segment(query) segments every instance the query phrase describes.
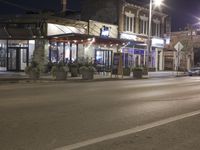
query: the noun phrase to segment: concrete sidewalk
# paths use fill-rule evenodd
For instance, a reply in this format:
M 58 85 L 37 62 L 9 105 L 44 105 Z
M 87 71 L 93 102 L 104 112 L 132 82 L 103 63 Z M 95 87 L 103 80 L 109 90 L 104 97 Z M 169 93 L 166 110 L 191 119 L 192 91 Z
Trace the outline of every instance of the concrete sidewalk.
M 17 82 L 22 81 L 27 82 L 31 81 L 27 75 L 23 72 L 0 72 L 0 82 Z M 123 80 L 128 80 L 133 79 L 132 77 L 132 73 L 130 76 L 123 76 L 123 78 L 120 74 L 119 76 L 112 75 L 112 78 L 110 73 L 101 73 L 99 74 L 95 74 L 94 76 L 94 80 L 92 81 L 98 81 Z M 149 72 L 148 76 L 143 76 L 145 79 L 150 78 L 168 78 L 177 77 L 177 72 L 173 71 L 162 71 L 158 72 Z M 44 81 L 48 82 L 55 81 L 55 80 L 50 74 L 41 75 L 39 82 L 40 81 Z M 81 79 L 81 75 L 77 77 L 71 77 L 71 76 L 69 73 L 67 80 L 68 81 L 82 81 Z M 180 72 L 179 71 L 178 76 L 185 76 L 188 74 L 182 73 L 184 72 Z

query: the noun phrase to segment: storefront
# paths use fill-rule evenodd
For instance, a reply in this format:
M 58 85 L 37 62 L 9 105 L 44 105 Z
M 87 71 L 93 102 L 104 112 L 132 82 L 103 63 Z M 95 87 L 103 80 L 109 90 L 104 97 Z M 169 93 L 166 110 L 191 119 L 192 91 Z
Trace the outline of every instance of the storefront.
M 50 37 L 49 39 L 50 43 L 49 52 L 49 57 L 50 61 L 54 63 L 55 62 L 63 61 L 67 63 L 81 62 L 80 63 L 87 61 L 91 62 L 95 65 L 96 65 L 100 72 L 101 71 L 110 71 L 112 66 L 112 64 L 113 54 L 118 51 L 119 47 L 124 47 L 122 46 L 126 44 L 125 42 L 118 39 L 110 38 L 106 38 L 98 37 L 90 35 L 72 34 L 65 34 L 67 35 L 62 35 L 55 37 Z
M 151 62 L 152 68 L 155 68 L 155 71 L 160 71 L 164 70 L 164 55 L 163 51 L 164 47 L 165 42 L 164 44 L 164 39 L 160 38 L 152 38 L 152 46 L 151 57 L 152 61 Z
M 35 40 L 0 40 L 0 71 L 23 71 L 28 64 L 30 63 L 33 57 L 33 53 L 35 48 Z
M 89 22 L 86 22 L 54 17 L 50 17 L 46 18 L 42 16 L 36 15 L 31 16 L 27 15 L 17 18 L 13 17 L 12 22 L 5 21 L 5 23 L 2 23 L 0 29 L 0 51 L 0 71 L 23 71 L 33 60 L 38 62 L 40 65 L 44 65 L 49 62 L 56 63 L 62 61 L 68 63 L 81 62 L 88 61 L 94 63 L 98 67 L 100 71 L 110 71 L 112 66 L 113 57 L 114 53 L 118 52 L 122 52 L 122 49 L 128 44 L 130 40 L 120 39 L 118 37 L 118 26 L 90 20 Z M 143 57 L 137 58 L 138 64 L 143 63 Z M 142 59 L 141 63 L 138 61 Z M 135 51 L 135 56 L 137 55 Z
M 144 37 L 140 37 L 134 34 L 124 32 L 120 34 L 120 38 L 123 39 L 129 40 L 129 43 L 122 48 L 122 53 L 126 53 L 124 55 L 124 62 L 126 62 L 130 65 L 125 65 L 125 67 L 133 68 L 134 67 L 138 66 L 142 67 L 146 65 L 147 49 L 147 45 L 145 44 L 145 40 L 146 41 Z
M 66 27 L 62 27 L 62 30 L 65 30 L 67 34 L 63 34 L 63 33 L 59 35 L 53 30 L 54 34 L 51 33 L 49 37 L 50 46 L 49 49 L 49 60 L 52 62 L 58 62 L 62 60 L 63 61 L 67 63 L 80 62 L 88 61 L 91 62 L 96 65 L 98 71 L 110 71 L 112 66 L 113 53 L 117 52 L 124 45 L 129 41 L 119 40 L 118 37 L 118 26 L 103 23 L 90 20 L 89 23 L 88 31 L 87 32 L 82 29 L 77 30 L 73 30 L 77 32 L 73 32 L 68 31 Z M 51 28 L 53 29 L 53 27 L 51 23 Z

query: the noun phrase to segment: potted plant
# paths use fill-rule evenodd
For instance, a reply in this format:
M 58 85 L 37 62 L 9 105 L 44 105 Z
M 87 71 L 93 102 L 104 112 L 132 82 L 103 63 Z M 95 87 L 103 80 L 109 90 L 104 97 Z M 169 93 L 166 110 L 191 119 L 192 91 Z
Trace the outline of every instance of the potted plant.
M 94 73 L 96 70 L 93 66 L 89 66 L 83 65 L 85 66 L 80 67 L 80 70 L 79 68 L 81 75 L 82 73 L 82 79 L 85 80 L 92 80 L 94 77 Z
M 69 64 L 71 75 L 71 77 L 77 77 L 78 75 L 78 64 L 76 63 L 73 63 Z
M 54 64 L 52 62 L 48 62 L 48 63 L 44 65 L 44 67 L 43 71 L 45 74 L 50 73 L 52 68 Z
M 135 67 L 134 69 L 133 67 L 133 78 L 137 79 L 141 79 L 143 74 L 143 69 L 139 67 Z
M 143 71 L 142 70 L 143 74 L 144 75 L 148 75 L 148 68 L 144 66 L 142 69 Z
M 30 78 L 36 80 L 40 78 L 40 75 L 41 69 L 39 65 L 36 61 L 32 61 L 30 65 L 25 68 L 25 72 L 28 76 L 29 75 Z
M 55 76 L 56 80 L 66 80 L 67 76 L 68 71 L 69 73 L 69 68 L 68 67 L 65 63 L 61 62 L 54 64 L 52 68 L 51 72 L 54 78 Z
M 130 76 L 131 69 L 128 67 L 124 68 L 123 69 L 123 75 L 126 76 Z

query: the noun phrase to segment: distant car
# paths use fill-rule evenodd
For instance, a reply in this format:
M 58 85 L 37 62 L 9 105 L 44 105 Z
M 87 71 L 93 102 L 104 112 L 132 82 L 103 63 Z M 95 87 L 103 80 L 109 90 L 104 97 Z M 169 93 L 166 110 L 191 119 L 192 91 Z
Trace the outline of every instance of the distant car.
M 188 74 L 189 76 L 193 76 L 197 75 L 200 76 L 200 67 L 195 67 L 191 68 L 189 71 L 188 69 Z

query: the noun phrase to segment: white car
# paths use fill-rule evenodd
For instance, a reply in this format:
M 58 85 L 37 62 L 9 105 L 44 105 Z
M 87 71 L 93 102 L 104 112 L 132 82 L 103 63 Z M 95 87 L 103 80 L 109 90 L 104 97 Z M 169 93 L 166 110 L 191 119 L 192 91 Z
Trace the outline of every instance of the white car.
M 194 67 L 192 68 L 188 71 L 188 75 L 191 76 L 195 76 L 196 75 L 200 76 L 200 67 Z

